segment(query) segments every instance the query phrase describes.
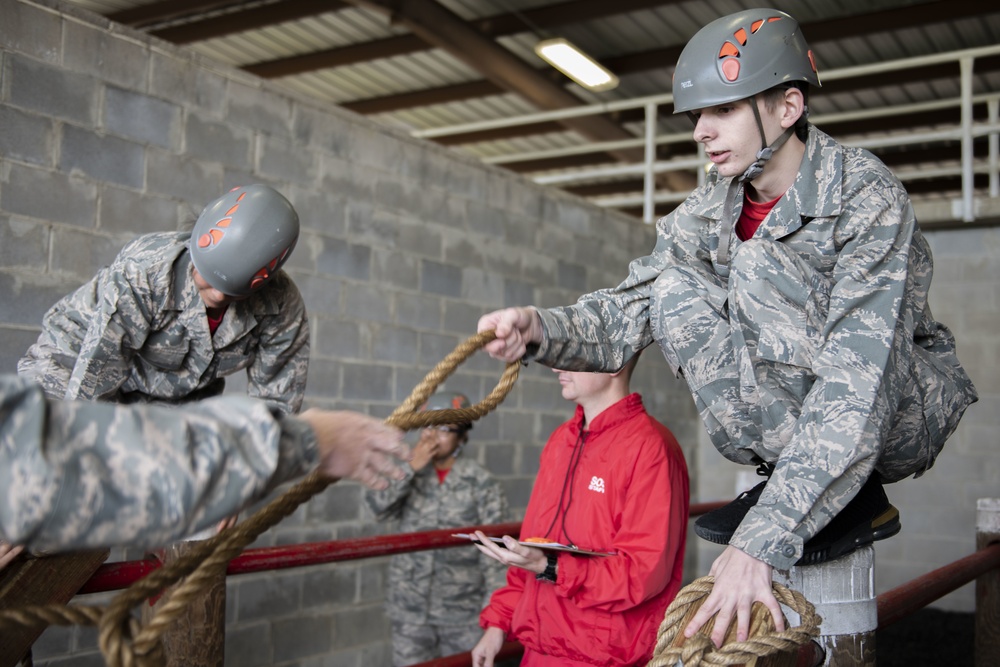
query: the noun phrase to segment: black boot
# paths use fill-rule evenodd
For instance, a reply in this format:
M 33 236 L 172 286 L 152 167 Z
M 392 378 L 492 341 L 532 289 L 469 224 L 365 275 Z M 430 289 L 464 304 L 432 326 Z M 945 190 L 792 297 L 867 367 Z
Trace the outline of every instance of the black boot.
M 744 492 L 729 504 L 698 517 L 694 524 L 694 531 L 700 537 L 716 544 L 728 544 L 733 535 L 751 507 L 756 504 L 767 482 L 766 479 L 749 490 Z M 757 474 L 769 478 L 774 468 L 773 464 L 761 463 L 757 469 Z

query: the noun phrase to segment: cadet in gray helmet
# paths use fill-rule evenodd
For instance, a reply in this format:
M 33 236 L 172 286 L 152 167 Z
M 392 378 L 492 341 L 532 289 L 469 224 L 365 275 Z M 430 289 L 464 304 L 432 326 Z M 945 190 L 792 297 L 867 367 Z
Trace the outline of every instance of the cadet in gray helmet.
M 43 331 L 18 364 L 18 374 L 37 381 L 51 398 L 133 402 L 180 403 L 221 393 L 227 376 L 246 371 L 249 396 L 262 399 L 282 414 L 298 413 L 304 396 L 309 354 L 309 332 L 305 307 L 297 287 L 281 268 L 292 252 L 299 234 L 298 215 L 285 197 L 267 185 L 252 185 L 234 189 L 206 206 L 191 231 L 144 234 L 125 245 L 113 262 L 81 287 L 58 302 L 43 316 Z
M 719 645 L 730 621 L 737 619 L 737 639 L 746 639 L 752 602 L 763 601 L 783 628 L 779 605 L 771 592 L 772 569 L 822 562 L 899 531 L 900 522 L 881 485 L 926 472 L 977 393 L 956 355 L 953 333 L 933 318 L 927 300 L 933 267 L 929 246 L 920 231 L 907 193 L 897 178 L 872 153 L 840 144 L 806 121 L 809 88 L 821 85 L 813 56 L 794 18 L 776 9 L 754 8 L 717 19 L 698 31 L 682 51 L 673 76 L 675 112 L 689 114 L 695 123 L 694 140 L 703 145 L 712 166 L 707 182 L 657 224 L 657 241 L 650 254 L 632 261 L 628 276 L 619 286 L 582 296 L 574 306 L 548 309 L 512 308 L 484 315 L 478 329 L 496 329 L 497 338 L 485 347 L 492 356 L 509 361 L 526 357 L 560 369 L 615 371 L 642 348 L 657 342 L 675 373 L 687 382 L 713 445 L 730 461 L 757 467 L 768 479 L 729 505 L 696 521 L 695 533 L 728 546 L 712 566 L 714 589 L 684 631 L 688 636 L 718 612 L 711 638 Z
M 386 594 L 386 610 L 392 626 L 393 666 L 400 667 L 471 650 L 481 635 L 478 618 L 491 593 L 505 583 L 506 567 L 472 549 L 439 549 L 394 555 L 391 559 Z M 390 481 L 388 489 L 366 493 L 367 504 L 381 521 L 398 520 L 400 533 L 503 523 L 507 518 L 507 502 L 499 482 L 484 468 L 463 453 L 473 424 L 466 422 L 424 428 L 413 450 L 410 468 L 402 481 Z M 468 397 L 457 392 L 437 392 L 420 410 L 464 409 L 470 407 Z

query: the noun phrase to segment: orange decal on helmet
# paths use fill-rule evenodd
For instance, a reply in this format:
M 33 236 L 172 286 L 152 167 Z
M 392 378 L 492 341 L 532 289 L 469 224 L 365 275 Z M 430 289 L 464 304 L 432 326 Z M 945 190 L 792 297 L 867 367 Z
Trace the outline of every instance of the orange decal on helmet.
M 807 56 L 810 64 L 812 68 L 813 72 L 818 72 L 815 62 L 813 51 L 811 49 L 807 51 Z
M 731 82 L 736 81 L 739 75 L 740 67 L 739 61 L 735 58 L 731 58 L 723 62 L 721 68 L 726 79 Z
M 454 409 L 462 409 L 462 397 L 457 395 L 452 398 L 451 404 Z
M 761 20 L 754 21 L 751 26 L 751 33 L 756 33 L 759 29 L 764 23 L 764 19 L 759 19 Z
M 730 56 L 739 57 L 739 50 L 735 45 L 728 41 L 726 41 L 720 50 L 719 55 L 720 58 Z
M 743 28 L 739 28 L 734 34 L 734 36 L 741 45 L 746 45 L 747 41 L 747 33 Z

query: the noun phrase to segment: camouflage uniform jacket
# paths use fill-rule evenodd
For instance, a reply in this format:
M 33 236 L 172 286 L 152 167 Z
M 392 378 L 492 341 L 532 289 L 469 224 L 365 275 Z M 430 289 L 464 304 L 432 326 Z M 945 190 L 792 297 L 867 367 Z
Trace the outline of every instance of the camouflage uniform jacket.
M 795 560 L 776 546 L 788 537 L 801 543 L 815 533 L 817 509 L 830 502 L 845 504 L 864 480 L 841 478 L 848 469 L 873 469 L 883 451 L 901 401 L 916 399 L 892 394 L 895 385 L 885 380 L 895 359 L 919 356 L 921 377 L 914 378 L 925 426 L 938 448 L 955 428 L 965 407 L 976 400 L 976 391 L 957 358 L 953 334 L 932 318 L 927 299 L 933 268 L 929 246 L 920 232 L 906 190 L 879 160 L 864 150 L 844 146 L 811 126 L 801 166 L 792 187 L 778 200 L 753 237 L 781 243 L 832 283 L 822 343 L 812 360 L 813 383 L 807 392 L 787 443 L 780 452 L 770 451 L 760 443 L 734 442 L 723 427 L 713 433 L 713 444 L 729 459 L 743 463 L 763 460 L 777 463 L 776 476 L 730 543 L 777 567 L 789 567 Z M 727 290 L 730 267 L 718 262 L 719 231 L 729 180 L 713 177 L 657 224 L 657 241 L 650 255 L 631 261 L 629 275 L 619 286 L 582 296 L 574 306 L 539 311 L 544 333 L 542 345 L 528 352 L 545 365 L 576 370 L 616 371 L 636 352 L 656 340 L 676 373 L 682 370 L 672 352 L 671 332 L 652 325 L 672 306 L 669 295 L 656 292 L 656 280 L 669 267 L 689 267 Z M 796 366 L 796 341 L 784 339 L 774 346 L 775 360 Z M 934 457 L 916 464 L 919 472 L 931 464 Z M 740 242 L 732 234 L 729 256 Z M 891 347 L 901 342 L 906 348 L 903 354 Z
M 53 398 L 104 400 L 115 402 L 180 402 L 222 393 L 226 376 L 246 368 L 249 394 L 286 413 L 299 411 L 305 390 L 309 351 L 309 329 L 304 304 L 295 284 L 281 271 L 262 290 L 230 304 L 214 336 L 210 331 L 205 308 L 192 275 L 187 232 L 147 234 L 128 243 L 109 267 L 102 268 L 93 279 L 54 305 L 43 317 L 43 333 L 18 364 L 18 374 L 37 380 Z
M 393 556 L 390 562 L 386 606 L 389 617 L 397 622 L 445 625 L 465 624 L 474 621 L 493 591 L 504 584 L 506 569 L 503 565 L 483 555 L 473 546 L 419 551 Z M 369 491 L 366 496 L 367 503 L 380 520 L 398 519 L 400 533 L 503 523 L 507 516 L 507 502 L 499 482 L 476 462 L 459 457 L 441 484 L 432 463 L 383 491 Z
M 294 417 L 276 417 L 265 403 L 238 396 L 217 397 L 180 408 L 149 405 L 124 406 L 82 401 L 50 400 L 36 383 L 11 375 L 0 375 L 0 539 L 34 549 L 59 550 L 131 545 L 145 547 L 163 545 L 212 525 L 287 481 L 311 470 L 319 457 L 314 433 L 306 423 Z

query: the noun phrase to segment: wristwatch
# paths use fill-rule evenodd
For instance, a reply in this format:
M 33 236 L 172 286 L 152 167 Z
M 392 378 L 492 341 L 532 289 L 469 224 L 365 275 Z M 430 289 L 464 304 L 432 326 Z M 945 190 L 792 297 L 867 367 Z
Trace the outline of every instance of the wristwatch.
M 558 559 L 556 554 L 552 553 L 546 553 L 547 564 L 543 572 L 536 574 L 536 579 L 542 581 L 547 581 L 555 584 L 557 580 L 557 565 Z

